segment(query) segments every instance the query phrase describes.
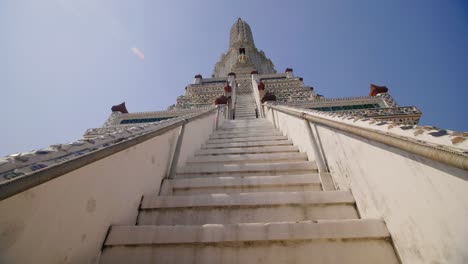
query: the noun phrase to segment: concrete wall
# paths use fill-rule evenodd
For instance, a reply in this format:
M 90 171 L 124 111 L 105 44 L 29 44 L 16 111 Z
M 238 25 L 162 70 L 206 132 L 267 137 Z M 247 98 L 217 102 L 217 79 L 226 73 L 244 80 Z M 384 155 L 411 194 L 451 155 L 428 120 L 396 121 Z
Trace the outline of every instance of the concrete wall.
M 178 164 L 179 167 L 185 165 L 187 159 L 200 149 L 201 145 L 205 143 L 209 137 L 209 136 L 215 129 L 216 116 L 217 115 L 213 114 L 203 119 L 196 120 L 196 122 L 191 122 L 187 124 L 186 123 L 182 144 Z M 224 119 L 220 112 L 219 119 L 219 125 L 221 125 Z
M 314 161 L 315 157 L 310 138 L 308 135 L 307 128 L 303 119 L 296 117 L 289 116 L 278 112 L 277 111 L 267 110 L 264 107 L 265 117 L 276 125 L 281 131 L 284 135 L 288 136 L 289 139 L 293 140 L 294 144 L 298 147 L 301 152 L 307 153 L 309 161 Z
M 465 225 L 468 221 L 468 173 L 460 169 L 450 167 L 435 161 L 430 160 L 363 138 L 318 125 L 317 129 L 332 176 L 338 189 L 351 189 L 356 199 L 358 208 L 363 218 L 383 218 L 386 222 L 391 235 L 403 263 L 468 263 L 468 229 Z M 303 145 L 311 143 L 307 141 L 308 136 L 300 126 L 306 127 L 303 120 L 275 111 L 280 129 L 290 137 L 300 148 L 308 153 L 310 158 L 313 154 L 312 148 Z M 268 116 L 271 121 L 271 112 Z
M 103 242 L 110 225 L 128 225 L 135 224 L 138 209 L 142 195 L 158 193 L 162 180 L 168 172 L 171 154 L 176 141 L 179 129 L 178 128 L 95 162 L 14 196 L 0 202 L 0 263 L 97 263 Z M 212 114 L 192 122 L 187 125 L 191 131 L 185 139 L 183 149 L 187 149 L 187 155 L 194 147 L 186 146 L 193 144 L 198 145 L 204 141 L 213 128 L 215 115 Z

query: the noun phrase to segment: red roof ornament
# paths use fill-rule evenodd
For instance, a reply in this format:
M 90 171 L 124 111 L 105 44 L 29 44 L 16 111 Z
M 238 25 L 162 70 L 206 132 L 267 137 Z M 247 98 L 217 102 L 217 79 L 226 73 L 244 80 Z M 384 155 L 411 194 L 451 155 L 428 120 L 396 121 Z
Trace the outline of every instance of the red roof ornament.
M 223 104 L 227 104 L 228 102 L 228 97 L 225 96 L 223 95 L 221 96 L 217 98 L 216 97 L 215 104 L 216 105 Z
M 370 91 L 369 96 L 375 96 L 381 93 L 386 93 L 388 92 L 388 88 L 385 86 L 379 86 L 372 84 L 370 84 Z
M 258 85 L 258 90 L 261 91 L 265 89 L 265 85 L 261 80 Z
M 226 93 L 231 93 L 232 89 L 230 85 L 228 84 L 230 83 L 226 83 L 226 87 L 225 85 L 224 90 Z
M 123 113 L 123 114 L 127 114 L 128 112 L 127 108 L 126 110 L 125 102 L 121 103 L 122 104 L 112 106 L 111 111 L 114 112 L 118 112 L 116 111 Z
M 287 68 L 286 67 L 285 72 L 293 72 L 293 69 L 291 68 Z

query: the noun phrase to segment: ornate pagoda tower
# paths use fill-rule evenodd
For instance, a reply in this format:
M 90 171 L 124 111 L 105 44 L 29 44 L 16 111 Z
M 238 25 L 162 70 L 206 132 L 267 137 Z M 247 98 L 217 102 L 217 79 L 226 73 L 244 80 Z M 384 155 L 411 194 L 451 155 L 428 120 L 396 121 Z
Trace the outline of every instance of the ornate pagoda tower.
M 226 53 L 222 53 L 220 59 L 215 65 L 211 78 L 204 78 L 199 74 L 195 75 L 193 83 L 188 85 L 185 89 L 185 95 L 179 96 L 175 104 L 169 107 L 167 111 L 162 111 L 139 113 L 130 113 L 116 109 L 105 123 L 103 127 L 90 129 L 85 133 L 85 137 L 92 137 L 138 123 L 150 123 L 185 115 L 197 111 L 202 111 L 214 105 L 216 99 L 226 94 L 232 97 L 230 109 L 231 117 L 238 118 L 243 116 L 235 113 L 235 104 L 238 103 L 236 94 L 241 102 L 250 101 L 249 109 L 243 109 L 243 113 L 250 109 L 249 115 L 261 117 L 259 110 L 253 105 L 255 89 L 260 89 L 260 101 L 275 101 L 275 104 L 322 111 L 346 114 L 404 124 L 417 124 L 421 115 L 420 110 L 413 106 L 400 107 L 390 95 L 387 88 L 371 84 L 369 96 L 364 96 L 345 98 L 327 98 L 314 92 L 314 87 L 305 85 L 302 77 L 294 76 L 292 68 L 286 68 L 284 73 L 277 73 L 272 62 L 263 51 L 257 49 L 250 26 L 246 22 L 239 18 L 230 29 L 229 47 Z M 252 77 L 257 82 L 256 87 L 252 90 Z
M 468 133 L 417 125 L 421 113 L 415 106 L 401 107 L 392 99 L 386 87 L 371 84 L 369 96 L 329 99 L 318 94 L 289 68 L 280 74 L 262 51 L 257 49 L 250 26 L 239 18 L 230 29 L 229 48 L 215 65 L 211 79 L 198 74 L 174 104 L 164 111 L 129 113 L 124 103 L 112 107 L 112 113 L 102 127 L 88 129 L 82 139 L 0 158 L 0 263 L 233 263 L 466 263 L 468 259 L 466 223 L 468 216 Z

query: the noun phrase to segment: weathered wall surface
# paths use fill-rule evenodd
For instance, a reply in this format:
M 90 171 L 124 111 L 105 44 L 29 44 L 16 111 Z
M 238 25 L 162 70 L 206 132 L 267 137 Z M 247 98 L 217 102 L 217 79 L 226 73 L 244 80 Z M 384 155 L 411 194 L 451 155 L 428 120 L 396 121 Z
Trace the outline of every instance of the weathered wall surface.
M 330 170 L 336 185 L 340 189 L 351 189 L 356 199 L 362 218 L 383 218 L 386 222 L 397 249 L 404 263 L 468 263 L 468 230 L 465 225 L 468 220 L 468 172 L 458 169 L 359 137 L 322 126 L 318 126 L 318 132 Z M 298 145 L 304 150 L 313 155 L 313 151 L 301 145 L 307 144 L 308 135 L 301 126 L 305 127 L 304 121 L 288 115 L 276 112 L 278 116 L 278 122 L 282 130 Z
M 265 117 L 275 124 L 277 128 L 279 128 L 284 135 L 288 136 L 289 139 L 293 140 L 294 144 L 298 147 L 301 152 L 306 152 L 308 156 L 308 159 L 312 161 L 315 160 L 315 157 L 310 138 L 307 131 L 307 128 L 303 119 L 286 115 L 275 111 L 274 112 L 270 110 L 268 112 L 265 108 Z
M 171 155 L 180 129 L 176 128 L 161 135 L 95 162 L 14 196 L 0 202 L 0 263 L 97 263 L 103 242 L 109 226 L 135 224 L 138 209 L 142 195 L 158 193 L 161 182 L 168 172 Z M 190 133 L 185 144 L 200 143 L 207 137 L 204 133 L 211 130 L 214 124 L 214 113 L 188 124 L 195 133 Z
M 172 131 L 98 161 L 0 202 L 0 212 L 3 212 L 0 221 L 0 227 L 2 234 L 0 238 L 0 263 L 96 263 L 103 242 L 107 231 L 111 224 L 134 224 L 142 195 L 157 192 L 162 179 L 166 173 L 172 146 L 176 139 L 176 131 Z
M 179 167 L 185 165 L 187 159 L 200 149 L 201 145 L 205 143 L 209 137 L 210 134 L 215 130 L 216 114 L 214 113 L 204 118 L 198 120 L 195 122 L 191 122 L 186 125 L 182 143 L 178 164 Z M 221 125 L 224 119 L 220 115 L 219 120 L 219 125 Z

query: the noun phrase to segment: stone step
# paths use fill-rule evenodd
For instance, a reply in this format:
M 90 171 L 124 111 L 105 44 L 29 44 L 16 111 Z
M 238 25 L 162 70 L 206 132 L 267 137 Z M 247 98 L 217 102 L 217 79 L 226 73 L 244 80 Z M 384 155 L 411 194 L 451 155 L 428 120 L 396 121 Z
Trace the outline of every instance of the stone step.
M 229 143 L 240 142 L 244 142 L 257 141 L 260 139 L 265 141 L 282 140 L 287 140 L 289 139 L 285 136 L 281 136 L 283 135 L 279 136 L 264 136 L 260 138 L 258 137 L 246 137 L 242 138 L 226 139 L 210 139 L 205 143 L 210 144 Z
M 299 152 L 299 150 L 297 146 L 268 146 L 266 147 L 261 147 L 239 148 L 232 148 L 210 149 L 201 149 L 195 152 L 195 156 L 202 155 L 207 155 L 238 154 L 246 154 L 267 153 L 290 152 Z
M 237 119 L 244 120 L 254 120 L 257 118 L 254 116 L 250 117 L 237 117 Z
M 222 177 L 200 178 L 164 180 L 162 188 L 161 195 L 196 195 L 203 194 L 226 193 L 267 192 L 287 192 L 291 191 L 295 192 L 304 191 L 321 191 L 321 181 L 318 174 L 306 174 L 302 175 L 274 176 L 259 176 L 237 177 Z
M 235 109 L 236 111 L 243 110 L 249 110 L 251 109 L 254 110 L 258 108 L 254 105 L 237 105 Z
M 298 152 L 287 152 L 285 153 L 278 153 L 256 154 L 245 154 L 229 155 L 207 156 L 194 156 L 187 159 L 187 164 L 193 164 L 216 163 L 222 163 L 226 164 L 235 163 L 251 163 L 278 162 L 301 161 L 307 161 L 307 154 Z
M 251 124 L 248 124 L 244 125 L 224 125 L 218 128 L 218 131 L 223 130 L 221 131 L 230 130 L 243 130 L 247 129 L 262 130 L 274 130 L 275 128 L 270 124 L 261 124 L 255 125 Z
M 277 131 L 280 131 L 276 129 L 268 127 L 262 127 L 254 128 L 256 127 L 253 127 L 249 128 L 245 128 L 225 129 L 219 129 L 214 132 L 213 135 L 222 135 L 237 134 L 242 133 L 244 134 L 249 133 L 253 133 L 260 134 L 265 133 L 265 134 Z
M 314 173 L 316 173 L 316 171 L 299 171 L 271 172 L 263 172 L 259 171 L 258 172 L 254 172 L 232 173 L 214 173 L 206 174 L 208 173 L 200 174 L 202 173 L 186 174 L 180 174 L 176 177 L 174 178 L 181 179 L 206 178 L 210 178 L 208 179 L 219 177 L 232 177 L 243 178 L 253 176 L 259 177 L 278 176 L 304 175 Z M 329 190 L 336 190 L 334 189 L 326 189 Z
M 236 112 L 235 112 L 237 116 L 244 115 L 253 115 L 251 114 L 255 115 L 256 111 L 255 113 L 255 109 L 247 109 L 249 110 L 244 110 L 240 111 L 236 110 Z
M 257 109 L 255 108 L 239 108 L 235 110 L 235 112 L 236 114 L 241 113 L 253 113 L 251 112 L 255 113 Z
M 255 125 L 259 124 L 268 125 L 272 125 L 272 123 L 268 121 L 267 121 L 264 119 L 260 118 L 254 121 L 248 120 L 232 120 L 226 121 L 222 124 L 225 125 L 244 125 L 242 126 L 251 125 Z
M 200 147 L 203 149 L 228 148 L 236 148 L 234 147 L 243 148 L 255 147 L 266 146 L 274 146 L 291 145 L 293 144 L 291 140 L 286 139 L 284 140 L 254 141 L 242 142 L 224 143 L 204 144 Z
M 253 126 L 257 126 L 261 125 L 266 126 L 266 125 L 271 126 L 272 124 L 271 122 L 267 121 L 264 119 L 260 119 L 257 121 L 239 120 L 237 121 L 245 121 L 243 122 L 236 122 L 238 123 L 230 122 L 225 122 L 224 121 L 223 126 L 246 126 L 248 125 Z
M 273 131 L 267 131 L 258 133 L 258 132 L 235 133 L 218 134 L 214 133 L 210 135 L 209 139 L 232 139 L 236 138 L 253 137 L 259 137 L 274 136 L 278 136 L 283 135 L 280 131 L 276 130 L 271 130 Z
M 178 167 L 176 171 L 177 177 L 180 175 L 191 174 L 218 174 L 225 175 L 247 173 L 257 173 L 277 175 L 283 173 L 303 173 L 317 171 L 317 166 L 315 162 L 307 161 L 300 161 L 298 162 L 267 163 L 239 164 L 190 164 L 182 167 Z
M 236 130 L 243 129 L 247 129 L 245 128 L 251 129 L 262 130 L 275 129 L 273 125 L 271 124 L 266 123 L 252 124 L 253 121 L 253 123 L 257 120 L 241 120 L 244 121 L 248 121 L 252 123 L 240 124 L 224 124 L 218 128 L 218 132 L 219 130 L 223 130 L 238 129 Z M 254 116 L 256 115 L 251 115 Z
M 245 117 L 249 118 L 251 117 L 256 119 L 257 117 L 255 113 L 238 113 L 234 116 L 237 118 L 242 118 L 240 117 L 245 118 Z
M 269 192 L 247 193 L 219 194 L 202 195 L 180 196 L 168 196 L 148 195 L 144 196 L 141 206 L 141 210 L 169 209 L 182 208 L 210 208 L 231 207 L 235 206 L 239 207 L 293 205 L 323 205 L 352 204 L 356 203 L 352 194 L 348 189 L 343 191 L 299 192 Z
M 254 114 L 236 114 L 236 118 L 239 119 L 244 118 L 248 118 L 243 120 L 252 120 L 257 119 L 256 115 Z
M 236 113 L 235 116 L 236 118 L 245 117 L 252 117 L 257 118 L 255 113 Z
M 137 221 L 139 225 L 186 225 L 219 224 L 265 222 L 299 221 L 325 219 L 355 219 L 359 218 L 355 205 L 354 199 L 350 191 L 310 191 L 308 192 L 263 192 L 197 195 L 185 196 L 144 196 Z
M 239 124 L 252 123 L 252 121 L 240 120 L 227 120 L 223 123 L 230 124 Z M 272 123 L 268 120 L 264 118 L 260 118 L 259 117 L 258 122 L 266 123 L 270 123 L 270 124 Z
M 374 219 L 364 220 L 330 220 L 273 223 L 258 223 L 227 225 L 180 226 L 112 226 L 104 245 L 104 249 L 100 259 L 101 264 L 137 263 L 142 264 L 158 263 L 175 264 L 202 264 L 225 264 L 262 263 L 277 264 L 292 263 L 299 264 L 322 263 L 336 263 L 359 264 L 366 263 L 395 264 L 399 262 L 389 239 L 390 235 L 383 221 Z

